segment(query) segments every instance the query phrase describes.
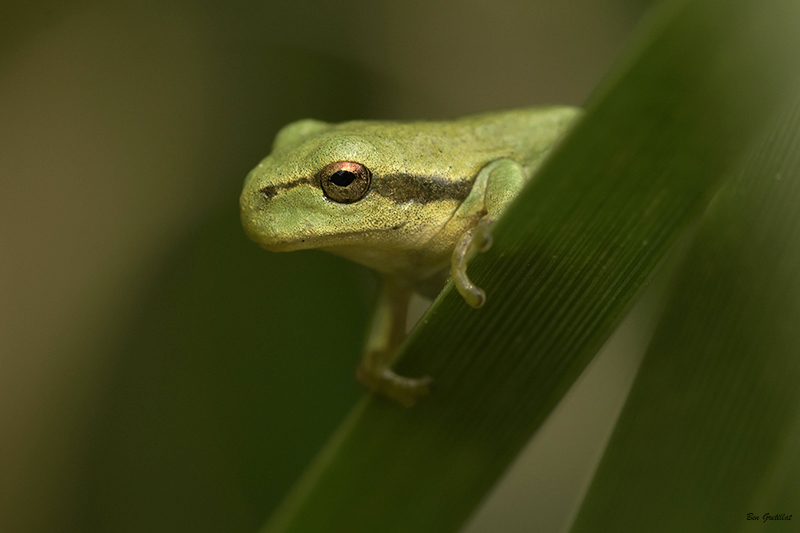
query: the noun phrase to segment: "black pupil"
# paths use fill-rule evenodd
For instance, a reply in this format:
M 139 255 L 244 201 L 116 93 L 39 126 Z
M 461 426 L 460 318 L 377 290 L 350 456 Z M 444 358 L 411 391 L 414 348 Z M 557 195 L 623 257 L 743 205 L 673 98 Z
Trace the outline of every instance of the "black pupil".
M 352 172 L 344 170 L 339 170 L 330 176 L 330 181 L 334 184 L 341 187 L 346 187 L 352 183 L 356 178 L 356 174 Z

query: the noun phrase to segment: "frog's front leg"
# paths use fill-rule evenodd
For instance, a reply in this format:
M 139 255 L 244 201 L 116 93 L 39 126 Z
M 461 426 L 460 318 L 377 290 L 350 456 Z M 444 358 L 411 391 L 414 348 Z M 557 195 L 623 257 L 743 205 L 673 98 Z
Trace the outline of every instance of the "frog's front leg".
M 398 375 L 389 368 L 406 335 L 405 327 L 409 301 L 412 292 L 411 288 L 386 276 L 382 281 L 381 291 L 366 345 L 365 352 L 357 370 L 357 377 L 360 383 L 373 392 L 390 398 L 407 407 L 413 406 L 419 398 L 426 395 L 430 392 L 432 381 L 431 377 L 409 378 Z
M 526 176 L 522 167 L 515 161 L 508 159 L 501 159 L 488 164 L 480 172 L 476 180 L 475 192 L 483 197 L 468 199 L 468 201 L 476 202 L 482 200 L 485 214 L 473 228 L 461 236 L 454 249 L 451 259 L 451 273 L 458 291 L 469 305 L 476 308 L 480 307 L 485 303 L 486 297 L 485 292 L 470 281 L 467 272 L 467 262 L 474 251 L 484 252 L 490 248 L 493 241 L 490 229 L 492 224 L 522 188 L 526 180 Z

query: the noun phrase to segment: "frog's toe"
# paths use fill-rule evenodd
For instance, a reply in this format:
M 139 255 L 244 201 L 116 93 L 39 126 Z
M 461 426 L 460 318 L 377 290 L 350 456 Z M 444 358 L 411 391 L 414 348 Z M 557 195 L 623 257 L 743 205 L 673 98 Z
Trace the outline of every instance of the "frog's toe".
M 434 382 L 432 378 L 428 376 L 417 378 L 406 378 L 392 373 L 396 379 L 392 379 L 388 389 L 383 393 L 407 408 L 415 405 L 419 399 L 430 394 Z
M 401 376 L 396 376 L 400 378 L 401 382 L 392 382 L 388 389 L 383 393 L 398 403 L 406 407 L 413 407 L 419 399 L 430 394 L 433 387 L 433 379 L 429 376 L 424 376 L 420 378 L 405 378 Z
M 374 371 L 360 365 L 357 371 L 357 378 L 360 383 L 374 393 L 388 397 L 407 407 L 412 407 L 418 400 L 431 392 L 433 385 L 433 379 L 428 376 L 417 378 L 409 378 L 398 375 L 389 368 L 378 369 Z
M 486 294 L 484 290 L 474 285 L 467 278 L 459 283 L 457 282 L 456 287 L 459 293 L 463 297 L 467 304 L 474 308 L 479 308 L 485 304 L 486 298 Z

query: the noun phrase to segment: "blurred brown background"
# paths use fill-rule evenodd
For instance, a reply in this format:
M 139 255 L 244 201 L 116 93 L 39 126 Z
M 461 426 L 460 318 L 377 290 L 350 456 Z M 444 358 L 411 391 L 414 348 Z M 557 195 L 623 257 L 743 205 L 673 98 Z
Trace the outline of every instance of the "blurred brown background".
M 303 277 L 306 268 L 333 269 L 357 288 L 364 272 L 333 258 L 267 259 L 237 228 L 238 193 L 245 174 L 268 152 L 275 131 L 289 121 L 307 117 L 336 121 L 354 118 L 446 118 L 472 112 L 539 104 L 581 104 L 599 83 L 645 8 L 640 2 L 618 0 L 522 1 L 323 1 L 235 2 L 6 2 L 0 9 L 0 460 L 0 531 L 255 531 L 285 489 L 285 480 L 270 486 L 268 468 L 247 463 L 280 440 L 283 462 L 291 479 L 332 429 L 288 413 L 279 403 L 303 404 L 275 388 L 262 394 L 259 373 L 292 373 L 277 363 L 267 371 L 255 354 L 221 370 L 212 365 L 194 368 L 162 354 L 184 354 L 193 363 L 211 342 L 201 336 L 162 342 L 185 326 L 231 320 L 224 331 L 255 331 L 260 323 L 241 324 L 260 312 L 259 300 L 242 304 L 255 289 L 290 302 L 303 290 L 279 275 L 267 289 L 242 281 L 260 276 L 262 261 L 278 261 L 275 271 Z M 361 392 L 335 367 L 322 376 L 310 389 L 347 387 L 327 409 L 335 421 Z M 354 355 L 340 367 L 351 371 L 370 301 L 368 285 L 361 293 L 332 296 L 352 299 L 355 334 L 341 341 L 343 351 Z M 269 409 L 313 433 L 250 433 Z M 265 406 L 241 417 L 234 429 L 193 419 L 191 413 L 218 410 L 215 420 L 230 420 L 258 401 Z M 277 302 L 273 324 L 286 317 L 329 340 L 306 315 L 293 315 Z M 229 389 L 217 396 L 207 390 L 221 381 Z M 250 343 L 230 348 L 233 354 L 253 351 Z M 200 315 L 198 309 L 220 309 L 224 316 Z M 318 401 L 307 399 L 306 412 L 318 411 Z M 194 480 L 198 467 L 212 472 Z

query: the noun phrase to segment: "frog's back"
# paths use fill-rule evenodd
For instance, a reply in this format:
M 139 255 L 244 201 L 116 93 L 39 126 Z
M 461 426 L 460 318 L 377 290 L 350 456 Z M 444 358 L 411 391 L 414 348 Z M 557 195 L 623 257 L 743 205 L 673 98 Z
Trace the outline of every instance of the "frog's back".
M 581 112 L 578 108 L 560 106 L 554 107 L 529 108 L 469 116 L 451 123 L 460 130 L 460 135 L 472 137 L 474 144 L 482 146 L 491 160 L 507 157 L 521 164 L 529 177 L 556 141 Z
M 580 112 L 577 108 L 560 106 L 522 109 L 473 115 L 449 121 L 405 122 L 353 121 L 336 125 L 327 135 L 338 138 L 357 138 L 367 141 L 386 173 L 400 173 L 423 181 L 432 178 L 453 184 L 461 183 L 468 187 L 485 164 L 504 158 L 515 160 L 524 168 L 526 176 L 530 177 L 549 150 Z

